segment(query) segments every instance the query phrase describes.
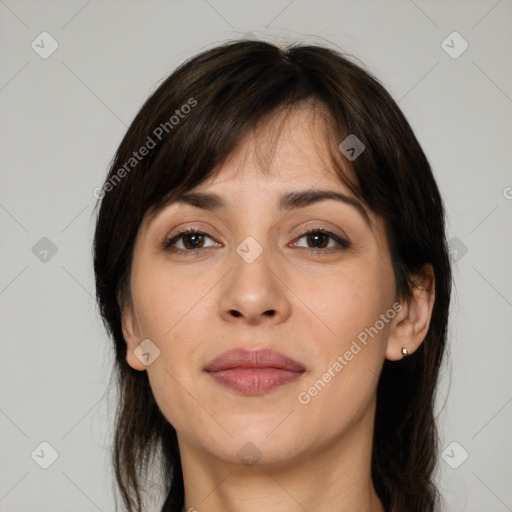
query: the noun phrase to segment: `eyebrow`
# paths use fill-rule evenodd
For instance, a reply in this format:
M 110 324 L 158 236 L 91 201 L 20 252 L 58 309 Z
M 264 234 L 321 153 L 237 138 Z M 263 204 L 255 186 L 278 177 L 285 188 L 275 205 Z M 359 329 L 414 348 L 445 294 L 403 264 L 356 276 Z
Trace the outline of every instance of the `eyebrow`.
M 327 200 L 335 200 L 349 205 L 355 208 L 363 218 L 369 227 L 373 230 L 373 223 L 367 210 L 363 204 L 355 198 L 339 192 L 331 190 L 322 190 L 314 189 L 312 190 L 293 191 L 283 194 L 279 199 L 278 205 L 279 209 L 289 211 L 295 209 L 302 208 Z M 224 199 L 215 193 L 197 192 L 189 192 L 181 195 L 171 202 L 174 203 L 183 203 L 203 210 L 213 211 L 226 208 L 227 204 Z

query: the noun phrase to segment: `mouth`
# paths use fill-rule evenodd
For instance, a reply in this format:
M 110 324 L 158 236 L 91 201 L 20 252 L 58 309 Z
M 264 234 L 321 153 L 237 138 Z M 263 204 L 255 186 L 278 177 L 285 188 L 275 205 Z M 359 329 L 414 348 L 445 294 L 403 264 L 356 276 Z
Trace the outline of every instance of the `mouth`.
M 292 359 L 278 352 L 268 349 L 253 351 L 242 349 L 236 349 L 225 352 L 211 362 L 203 370 L 220 385 L 245 395 L 259 395 L 267 393 L 279 387 L 295 381 L 305 372 L 304 366 Z

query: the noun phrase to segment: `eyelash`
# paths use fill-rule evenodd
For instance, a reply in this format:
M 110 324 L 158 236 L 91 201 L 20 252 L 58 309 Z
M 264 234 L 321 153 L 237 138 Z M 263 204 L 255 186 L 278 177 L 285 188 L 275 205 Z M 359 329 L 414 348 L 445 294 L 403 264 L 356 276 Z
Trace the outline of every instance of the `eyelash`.
M 345 250 L 351 247 L 351 243 L 346 240 L 333 233 L 322 228 L 314 228 L 299 234 L 297 240 L 299 240 L 307 235 L 315 235 L 319 234 L 327 236 L 333 240 L 338 244 L 338 247 L 326 249 L 320 248 L 309 248 L 299 247 L 299 248 L 316 254 L 325 253 L 330 254 L 332 250 L 336 251 Z M 174 243 L 187 235 L 205 235 L 213 240 L 213 238 L 205 232 L 193 228 L 189 228 L 178 233 L 172 237 L 164 241 L 163 245 L 163 249 L 170 252 L 183 254 L 188 253 L 196 253 L 203 248 L 191 249 L 178 249 L 172 246 Z

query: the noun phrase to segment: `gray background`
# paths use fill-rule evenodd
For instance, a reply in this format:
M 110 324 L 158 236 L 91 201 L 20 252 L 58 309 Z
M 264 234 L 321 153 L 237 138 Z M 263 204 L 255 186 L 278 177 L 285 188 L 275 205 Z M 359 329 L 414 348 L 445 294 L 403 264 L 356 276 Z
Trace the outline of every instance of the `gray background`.
M 2 54 L 0 70 L 1 150 L 0 228 L 2 233 L 0 279 L 1 339 L 0 430 L 1 434 L 0 511 L 111 511 L 114 507 L 109 454 L 112 403 L 106 394 L 112 360 L 110 344 L 96 313 L 90 248 L 94 224 L 94 188 L 101 185 L 113 154 L 131 120 L 157 83 L 184 59 L 218 43 L 250 33 L 263 40 L 323 42 L 324 38 L 362 60 L 384 83 L 397 100 L 413 126 L 431 162 L 447 206 L 448 230 L 453 250 L 455 283 L 449 341 L 449 362 L 445 365 L 438 403 L 443 450 L 437 478 L 449 511 L 500 512 L 512 511 L 511 458 L 512 393 L 510 320 L 512 304 L 512 222 L 512 138 L 511 1 L 450 2 L 417 0 L 365 1 L 290 0 L 239 2 L 233 0 L 155 1 L 42 1 L 0 0 L 0 31 Z M 44 30 L 59 44 L 56 52 L 43 58 L 53 42 Z M 48 442 L 59 455 L 52 465 L 52 449 L 39 443 Z

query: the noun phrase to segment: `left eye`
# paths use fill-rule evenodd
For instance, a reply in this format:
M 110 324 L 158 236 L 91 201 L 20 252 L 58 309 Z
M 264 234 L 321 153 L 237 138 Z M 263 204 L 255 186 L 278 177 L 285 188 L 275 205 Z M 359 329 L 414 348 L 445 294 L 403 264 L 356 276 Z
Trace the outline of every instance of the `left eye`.
M 350 246 L 349 242 L 330 232 L 320 229 L 309 231 L 300 236 L 298 240 L 306 238 L 306 249 L 316 250 L 337 247 L 340 249 L 348 248 Z M 332 241 L 332 245 L 328 244 Z M 297 243 L 292 244 L 297 246 Z M 311 246 L 308 244 L 314 244 Z

